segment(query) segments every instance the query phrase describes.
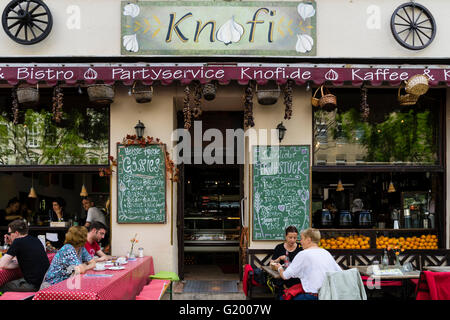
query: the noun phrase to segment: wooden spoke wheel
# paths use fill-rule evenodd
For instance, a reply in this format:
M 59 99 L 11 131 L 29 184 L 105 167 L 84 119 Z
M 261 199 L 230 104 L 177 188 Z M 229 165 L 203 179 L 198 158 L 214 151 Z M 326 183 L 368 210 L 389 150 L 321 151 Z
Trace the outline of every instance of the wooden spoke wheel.
M 9 37 L 18 43 L 25 45 L 30 45 L 40 42 L 48 36 L 52 28 L 53 22 L 51 12 L 45 3 L 40 0 L 12 0 L 6 7 L 3 12 L 2 19 L 3 28 Z
M 436 23 L 430 11 L 421 5 L 413 2 L 409 2 L 401 5 L 395 10 L 391 18 L 391 30 L 397 42 L 405 48 L 413 50 L 420 50 L 425 48 L 434 40 L 436 33 Z

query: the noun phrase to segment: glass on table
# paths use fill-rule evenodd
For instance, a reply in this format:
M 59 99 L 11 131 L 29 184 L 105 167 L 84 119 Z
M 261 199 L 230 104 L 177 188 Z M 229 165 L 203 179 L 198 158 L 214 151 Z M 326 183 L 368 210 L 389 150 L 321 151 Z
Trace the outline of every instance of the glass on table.
M 402 271 L 406 273 L 406 272 L 410 272 L 414 270 L 413 266 L 412 266 L 411 262 L 407 262 L 405 263 L 404 263 L 402 267 Z

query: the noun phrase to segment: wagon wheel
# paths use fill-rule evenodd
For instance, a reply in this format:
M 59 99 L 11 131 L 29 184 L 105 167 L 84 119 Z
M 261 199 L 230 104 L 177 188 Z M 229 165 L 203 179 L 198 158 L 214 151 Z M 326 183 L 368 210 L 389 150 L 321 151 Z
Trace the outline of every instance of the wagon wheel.
M 405 48 L 413 50 L 419 50 L 425 48 L 434 40 L 436 33 L 436 23 L 430 11 L 421 5 L 413 2 L 409 2 L 401 5 L 395 10 L 391 18 L 391 30 L 397 42 Z
M 51 31 L 53 22 L 51 13 L 48 7 L 40 0 L 12 0 L 6 7 L 3 12 L 2 19 L 3 28 L 8 36 L 19 44 L 28 45 L 38 43 L 47 37 Z

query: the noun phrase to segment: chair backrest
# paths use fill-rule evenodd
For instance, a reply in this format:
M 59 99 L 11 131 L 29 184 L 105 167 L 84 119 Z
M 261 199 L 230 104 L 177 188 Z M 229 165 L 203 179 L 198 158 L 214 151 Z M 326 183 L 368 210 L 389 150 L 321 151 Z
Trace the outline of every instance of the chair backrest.
M 355 268 L 336 272 L 328 272 L 323 284 L 319 292 L 319 300 L 366 300 L 367 296 L 364 287 L 359 271 Z

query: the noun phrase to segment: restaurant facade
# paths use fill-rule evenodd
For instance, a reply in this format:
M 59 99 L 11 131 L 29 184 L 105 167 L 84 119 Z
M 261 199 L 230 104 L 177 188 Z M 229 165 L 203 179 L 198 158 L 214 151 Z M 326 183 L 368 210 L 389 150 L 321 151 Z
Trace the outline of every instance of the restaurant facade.
M 389 245 L 405 249 L 400 256 L 414 260 L 419 252 L 441 261 L 448 259 L 449 235 L 447 152 L 450 70 L 446 32 L 450 27 L 445 15 L 450 6 L 445 0 L 425 0 L 418 3 L 401 1 L 199 1 L 136 1 L 102 0 L 89 3 L 79 0 L 34 0 L 29 8 L 26 1 L 13 1 L 3 6 L 4 16 L 0 52 L 1 108 L 0 129 L 0 172 L 2 209 L 13 196 L 27 204 L 35 234 L 58 233 L 60 242 L 67 227 L 48 228 L 49 203 L 60 196 L 67 201 L 68 223 L 83 223 L 82 195 L 94 196 L 96 204 L 104 209 L 110 228 L 110 244 L 113 255 L 124 255 L 130 252 L 130 240 L 136 237 L 145 254 L 153 256 L 156 271 L 174 271 L 183 277 L 187 266 L 216 264 L 228 272 L 238 272 L 248 260 L 248 252 L 273 248 L 284 239 L 284 228 L 293 224 L 300 230 L 312 226 L 322 230 L 322 245 L 336 256 L 376 257 Z

